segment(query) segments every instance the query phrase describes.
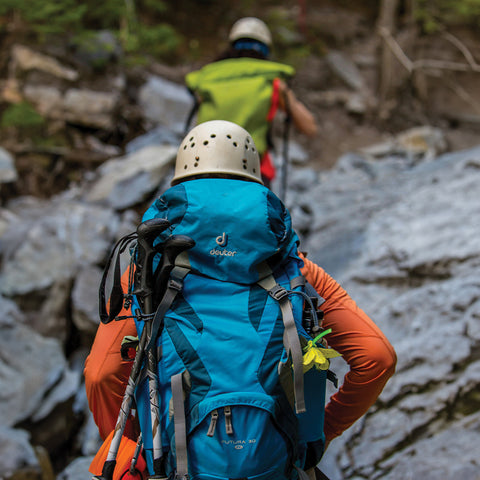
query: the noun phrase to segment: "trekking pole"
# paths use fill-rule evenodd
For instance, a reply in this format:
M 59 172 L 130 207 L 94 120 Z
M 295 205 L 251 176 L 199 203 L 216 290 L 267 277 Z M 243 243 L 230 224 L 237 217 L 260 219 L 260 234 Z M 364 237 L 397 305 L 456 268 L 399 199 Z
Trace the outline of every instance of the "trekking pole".
M 197 96 L 194 91 L 189 88 L 188 87 L 188 91 L 191 95 L 193 99 L 193 104 L 190 110 L 185 123 L 184 130 L 185 137 L 190 130 L 190 126 L 196 113 L 198 112 L 200 106 L 200 102 Z
M 279 196 L 283 203 L 286 204 L 286 200 L 288 177 L 288 169 L 289 157 L 288 152 L 289 148 L 288 144 L 289 138 L 289 132 L 291 120 L 290 108 L 288 100 L 288 94 L 285 94 L 285 106 L 286 116 L 284 121 L 283 140 L 283 151 L 282 174 L 281 179 L 280 192 Z
M 140 453 L 142 448 L 143 442 L 142 434 L 140 433 L 139 437 L 138 437 L 136 446 L 129 470 L 130 475 L 133 476 L 140 473 L 138 469 L 136 467 Z
M 147 478 L 150 479 L 157 479 L 166 478 L 165 467 L 163 457 L 160 406 L 158 387 L 158 363 L 156 343 L 159 335 L 163 326 L 163 317 L 165 313 L 160 307 L 161 303 L 159 301 L 159 307 L 153 319 L 148 321 L 144 327 L 147 332 L 148 344 L 145 346 L 147 354 L 147 375 L 149 388 L 150 410 L 152 433 L 153 465 L 154 475 Z M 166 291 L 167 281 L 171 271 L 174 267 L 176 258 L 180 253 L 194 246 L 195 242 L 185 235 L 175 235 L 168 238 L 163 244 L 161 262 L 157 270 L 157 278 L 161 281 L 156 283 L 155 291 L 163 297 Z M 144 312 L 147 316 L 153 313 L 153 289 L 151 286 L 149 290 L 149 295 L 144 298 Z M 150 285 L 153 285 L 153 278 L 152 280 Z
M 127 384 L 107 456 L 100 476 L 94 476 L 92 480 L 112 480 L 114 471 L 116 464 L 116 460 L 121 440 L 132 404 L 134 394 L 140 375 L 144 358 L 145 348 L 148 338 L 148 334 L 147 329 L 144 329 L 141 334 L 138 347 Z M 153 243 L 159 234 L 168 228 L 171 224 L 165 219 L 151 219 L 139 225 L 137 229 L 138 240 L 137 238 L 138 250 L 136 272 L 136 277 L 140 279 L 140 286 L 139 291 L 134 292 L 141 297 L 151 298 L 151 289 L 149 290 L 146 283 L 148 279 L 152 277 L 152 270 L 153 258 L 156 253 Z M 141 290 L 145 287 L 145 293 Z

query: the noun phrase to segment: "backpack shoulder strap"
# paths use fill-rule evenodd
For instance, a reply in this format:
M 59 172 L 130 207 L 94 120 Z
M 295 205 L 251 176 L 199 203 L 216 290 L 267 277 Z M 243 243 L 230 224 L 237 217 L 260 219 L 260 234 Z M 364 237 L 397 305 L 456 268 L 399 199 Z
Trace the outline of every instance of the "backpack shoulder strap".
M 291 303 L 289 297 L 289 291 L 277 283 L 272 273 L 268 273 L 269 268 L 265 264 L 264 271 L 267 271 L 267 275 L 257 282 L 259 286 L 265 289 L 270 296 L 278 302 L 281 310 L 285 329 L 283 342 L 287 352 L 291 357 L 293 365 L 295 405 L 297 413 L 306 412 L 304 393 L 303 364 L 303 353 L 300 341 Z

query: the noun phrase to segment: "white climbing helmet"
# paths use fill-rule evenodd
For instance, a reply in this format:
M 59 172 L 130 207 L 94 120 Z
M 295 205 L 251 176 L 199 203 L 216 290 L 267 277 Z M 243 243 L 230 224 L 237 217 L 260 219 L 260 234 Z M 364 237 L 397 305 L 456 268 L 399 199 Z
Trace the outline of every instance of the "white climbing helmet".
M 171 184 L 175 185 L 186 178 L 199 175 L 204 176 L 229 176 L 245 178 L 263 184 L 261 177 L 259 155 L 253 140 L 249 133 L 237 124 L 222 120 L 214 120 L 200 124 L 191 130 L 183 140 L 177 153 L 175 171 Z
M 266 24 L 261 20 L 255 17 L 246 17 L 238 20 L 232 27 L 229 36 L 229 41 L 232 43 L 240 39 L 251 39 L 259 41 L 270 47 L 272 42 L 272 39 L 270 31 Z

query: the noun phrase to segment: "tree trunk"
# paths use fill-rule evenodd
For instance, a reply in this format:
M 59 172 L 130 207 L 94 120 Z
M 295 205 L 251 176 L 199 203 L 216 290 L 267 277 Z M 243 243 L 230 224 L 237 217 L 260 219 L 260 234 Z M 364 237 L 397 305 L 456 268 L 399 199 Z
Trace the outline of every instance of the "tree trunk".
M 394 55 L 382 36 L 380 36 L 381 40 L 380 55 L 379 84 L 379 90 L 378 92 L 380 113 L 385 113 L 390 109 L 389 105 L 395 97 L 395 82 L 393 65 L 395 61 Z M 399 0 L 381 0 L 379 16 L 377 23 L 377 28 L 379 32 L 383 30 L 393 36 L 396 31 L 396 18 L 399 4 Z

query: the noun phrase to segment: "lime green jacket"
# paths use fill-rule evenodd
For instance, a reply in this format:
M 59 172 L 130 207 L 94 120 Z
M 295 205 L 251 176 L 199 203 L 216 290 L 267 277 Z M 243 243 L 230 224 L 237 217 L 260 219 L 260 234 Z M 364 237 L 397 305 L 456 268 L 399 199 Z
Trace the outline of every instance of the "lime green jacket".
M 187 74 L 186 79 L 187 87 L 196 94 L 200 101 L 197 123 L 201 123 L 211 120 L 225 120 L 233 122 L 243 127 L 251 134 L 260 154 L 267 150 L 267 136 L 270 123 L 267 118 L 272 107 L 273 82 L 277 77 L 286 80 L 295 74 L 293 67 L 270 61 L 241 57 L 213 62 L 196 71 Z

